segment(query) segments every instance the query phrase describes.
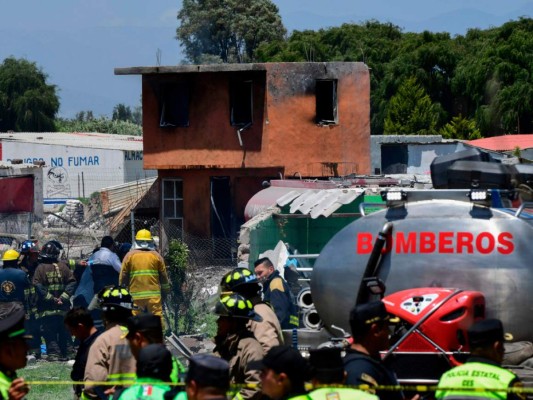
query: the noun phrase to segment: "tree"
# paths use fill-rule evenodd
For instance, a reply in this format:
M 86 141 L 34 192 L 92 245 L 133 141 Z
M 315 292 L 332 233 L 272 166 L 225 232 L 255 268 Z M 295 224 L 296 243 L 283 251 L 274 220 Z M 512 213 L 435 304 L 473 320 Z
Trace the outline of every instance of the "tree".
M 283 39 L 286 33 L 277 6 L 269 0 L 183 0 L 182 8 L 177 15 L 180 25 L 177 29 L 177 39 L 180 40 L 188 60 L 194 63 L 200 63 L 207 60 L 220 60 L 225 63 L 230 62 L 247 62 L 254 61 L 254 53 L 259 44 Z
M 59 132 L 94 132 L 114 134 L 129 135 L 139 136 L 142 135 L 142 127 L 129 121 L 113 120 L 103 117 L 87 119 L 78 119 L 80 116 L 78 112 L 76 119 L 56 119 L 56 130 Z
M 56 86 L 47 84 L 47 75 L 34 63 L 24 59 L 17 59 L 12 56 L 4 60 L 0 67 L 0 131 L 34 131 L 41 132 L 54 130 L 54 119 L 59 109 L 60 104 L 56 91 Z
M 114 107 L 112 115 L 112 120 L 117 121 L 115 120 L 122 121 L 127 121 L 132 122 L 133 120 L 133 115 L 130 107 L 123 104 L 124 103 L 119 103 Z
M 433 103 L 428 95 L 422 87 L 417 83 L 415 78 L 408 78 L 399 88 L 397 93 L 391 98 L 387 114 L 384 123 L 384 135 L 420 135 L 435 134 L 440 111 L 438 105 Z
M 441 128 L 440 133 L 444 138 L 451 139 L 471 140 L 480 139 L 481 135 L 479 129 L 478 129 L 474 120 L 470 120 L 462 117 L 462 115 L 458 115 L 460 116 L 453 117 L 451 121 Z

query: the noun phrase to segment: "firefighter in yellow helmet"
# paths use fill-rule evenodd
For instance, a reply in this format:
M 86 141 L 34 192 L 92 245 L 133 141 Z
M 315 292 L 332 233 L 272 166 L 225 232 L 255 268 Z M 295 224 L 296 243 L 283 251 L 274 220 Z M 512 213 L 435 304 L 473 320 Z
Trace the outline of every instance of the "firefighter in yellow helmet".
M 29 279 L 26 273 L 20 269 L 18 264 L 19 254 L 15 249 L 7 249 L 2 256 L 3 267 L 0 271 L 0 302 L 11 302 L 15 301 L 25 305 L 25 290 L 30 287 Z
M 163 258 L 155 249 L 155 244 L 150 231 L 143 229 L 137 232 L 135 239 L 134 247 L 126 255 L 123 261 L 119 279 L 119 284 L 128 288 L 132 296 L 135 303 L 140 311 L 147 311 L 157 315 L 162 316 L 162 309 L 163 297 L 167 295 L 170 290 L 169 281 L 165 264 Z

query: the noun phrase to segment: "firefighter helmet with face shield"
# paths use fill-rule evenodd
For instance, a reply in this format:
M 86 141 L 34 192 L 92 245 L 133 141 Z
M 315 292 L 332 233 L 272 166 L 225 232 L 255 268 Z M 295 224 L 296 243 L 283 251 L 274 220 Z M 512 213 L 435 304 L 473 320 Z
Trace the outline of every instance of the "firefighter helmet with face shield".
M 254 295 L 260 290 L 260 287 L 256 275 L 247 268 L 237 267 L 223 276 L 220 283 L 220 289 L 221 293 L 234 292 L 244 294 L 246 298 Z
M 237 318 L 249 319 L 254 321 L 261 322 L 262 318 L 254 311 L 252 302 L 236 292 L 228 295 L 222 295 L 216 305 L 214 311 L 216 315 Z
M 101 309 L 104 311 L 124 309 L 128 310 L 132 310 L 136 308 L 133 303 L 133 299 L 130 293 L 125 287 L 119 286 L 112 286 L 103 288 L 98 294 L 98 297 Z

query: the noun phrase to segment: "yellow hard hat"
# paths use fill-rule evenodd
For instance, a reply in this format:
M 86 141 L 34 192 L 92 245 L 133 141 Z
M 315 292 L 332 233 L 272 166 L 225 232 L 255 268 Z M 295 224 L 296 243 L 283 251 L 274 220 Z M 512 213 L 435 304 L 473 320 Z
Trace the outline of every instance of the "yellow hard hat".
M 138 231 L 136 235 L 135 240 L 146 241 L 150 241 L 152 240 L 152 236 L 149 230 L 145 229 L 142 229 Z
M 10 250 L 5 251 L 2 258 L 2 261 L 9 261 L 18 260 L 20 255 L 17 251 L 13 249 L 8 249 Z

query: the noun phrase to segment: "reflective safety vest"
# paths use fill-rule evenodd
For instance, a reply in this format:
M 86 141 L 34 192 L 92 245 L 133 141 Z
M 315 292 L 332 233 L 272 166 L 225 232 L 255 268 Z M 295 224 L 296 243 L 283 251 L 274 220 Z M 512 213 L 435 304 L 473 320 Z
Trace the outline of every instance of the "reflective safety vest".
M 172 371 L 170 376 L 170 380 L 172 383 L 185 382 L 186 369 L 183 365 L 176 357 L 172 357 Z
M 379 397 L 361 390 L 351 388 L 337 387 L 325 387 L 316 389 L 309 393 L 291 398 L 290 400 L 379 400 Z
M 12 380 L 1 371 L 0 372 L 0 397 L 7 400 L 9 397 L 8 391 L 11 384 Z
M 170 390 L 170 386 L 160 380 L 151 378 L 139 378 L 137 382 L 130 387 L 123 390 L 118 397 L 113 397 L 122 400 L 139 400 L 150 399 L 163 400 L 166 392 Z
M 507 399 L 507 392 L 503 391 L 486 391 L 482 389 L 491 389 L 500 388 L 505 389 L 509 388 L 510 383 L 517 378 L 515 374 L 503 368 L 486 363 L 476 362 L 467 362 L 444 373 L 439 382 L 435 397 L 439 399 L 453 400 L 454 399 Z M 449 390 L 445 388 L 458 388 Z M 460 389 L 465 387 L 465 391 Z

